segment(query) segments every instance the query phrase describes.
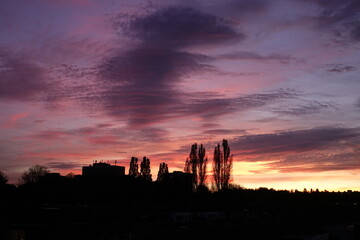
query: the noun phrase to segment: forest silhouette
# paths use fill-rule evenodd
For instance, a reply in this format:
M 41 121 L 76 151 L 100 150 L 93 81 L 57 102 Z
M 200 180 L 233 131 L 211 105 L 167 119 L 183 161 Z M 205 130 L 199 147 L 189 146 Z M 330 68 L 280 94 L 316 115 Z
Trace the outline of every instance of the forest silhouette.
M 45 166 L 35 165 L 23 173 L 17 185 L 8 184 L 8 177 L 0 170 L 0 240 L 25 239 L 183 239 L 214 239 L 227 238 L 246 239 L 332 239 L 347 240 L 360 239 L 360 193 L 351 191 L 341 192 L 334 192 L 314 190 L 293 191 L 262 188 L 256 189 L 247 189 L 231 183 L 231 171 L 233 158 L 228 141 L 224 140 L 215 146 L 211 166 L 203 145 L 195 143 L 191 146 L 189 156 L 184 162 L 184 171 L 169 172 L 167 163 L 160 163 L 156 178 L 151 174 L 150 159 L 144 156 L 140 163 L 137 157 L 130 158 L 128 175 L 123 167 L 100 161 L 83 167 L 83 175 L 69 174 L 65 176 L 51 172 Z M 209 185 L 207 173 L 210 166 L 213 173 L 213 184 Z

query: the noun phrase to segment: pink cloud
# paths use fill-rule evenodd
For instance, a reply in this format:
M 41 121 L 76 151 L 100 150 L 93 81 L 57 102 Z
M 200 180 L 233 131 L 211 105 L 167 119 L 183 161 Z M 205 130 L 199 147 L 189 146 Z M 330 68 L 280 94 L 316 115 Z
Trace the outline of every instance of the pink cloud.
M 47 140 L 45 141 L 52 140 L 59 140 L 64 137 L 69 136 L 69 133 L 63 131 L 49 130 L 47 131 L 42 131 L 38 133 L 31 135 L 32 138 L 34 138 L 42 140 Z
M 15 128 L 20 120 L 25 118 L 29 116 L 29 113 L 25 112 L 21 113 L 19 113 L 11 115 L 8 119 L 4 124 L 0 125 L 0 129 L 8 129 Z
M 112 136 L 101 136 L 97 137 L 93 137 L 86 139 L 91 143 L 95 144 L 108 145 L 117 145 L 122 144 L 118 137 Z

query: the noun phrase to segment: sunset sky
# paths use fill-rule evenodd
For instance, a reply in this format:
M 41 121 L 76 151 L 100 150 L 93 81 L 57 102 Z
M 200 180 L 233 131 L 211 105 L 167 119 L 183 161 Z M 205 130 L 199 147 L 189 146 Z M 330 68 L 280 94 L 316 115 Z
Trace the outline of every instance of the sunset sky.
M 128 169 L 131 157 L 150 157 L 153 179 L 155 180 L 160 162 L 167 162 L 170 171 L 182 170 L 192 143 L 204 143 L 209 161 L 208 169 L 211 176 L 213 150 L 216 144 L 227 138 L 234 157 L 233 182 L 247 188 L 265 187 L 279 189 L 292 189 L 315 188 L 333 190 L 360 189 L 360 1 L 356 0 L 193 0 L 163 1 L 125 0 L 121 1 L 99 0 L 0 0 L 0 169 L 15 183 L 22 172 L 35 164 L 46 165 L 51 171 L 66 174 L 70 172 L 81 173 L 82 166 L 91 164 L 93 160 L 116 161 Z

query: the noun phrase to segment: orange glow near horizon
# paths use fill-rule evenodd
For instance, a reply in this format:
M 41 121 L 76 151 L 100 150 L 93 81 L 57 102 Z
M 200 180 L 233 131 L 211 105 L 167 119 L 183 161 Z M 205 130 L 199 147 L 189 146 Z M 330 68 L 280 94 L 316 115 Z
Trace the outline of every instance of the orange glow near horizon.
M 359 171 L 338 171 L 316 172 L 302 172 L 282 173 L 275 169 L 270 169 L 265 165 L 269 162 L 233 162 L 232 179 L 232 183 L 248 189 L 257 189 L 263 187 L 270 189 L 271 188 L 277 190 L 294 190 L 303 191 L 305 188 L 308 191 L 317 189 L 321 191 L 345 191 L 349 190 L 356 191 L 360 191 L 358 176 L 359 178 Z M 125 166 L 125 174 L 127 174 L 129 160 L 109 157 L 102 161 L 114 164 L 117 160 L 117 166 Z M 71 172 L 77 175 L 81 175 L 82 172 L 81 167 L 74 169 L 70 169 L 55 171 L 64 176 Z M 154 182 L 157 176 L 158 166 L 161 161 L 156 161 L 150 158 L 152 167 L 152 178 Z M 178 165 L 171 165 L 170 162 L 169 170 L 170 172 L 177 171 L 183 171 L 183 166 L 184 162 L 179 161 Z M 212 171 L 211 161 L 208 162 L 207 178 L 208 186 L 211 187 Z M 87 166 L 93 162 L 89 160 L 90 161 L 83 161 L 83 166 Z M 101 159 L 96 160 L 101 161 Z

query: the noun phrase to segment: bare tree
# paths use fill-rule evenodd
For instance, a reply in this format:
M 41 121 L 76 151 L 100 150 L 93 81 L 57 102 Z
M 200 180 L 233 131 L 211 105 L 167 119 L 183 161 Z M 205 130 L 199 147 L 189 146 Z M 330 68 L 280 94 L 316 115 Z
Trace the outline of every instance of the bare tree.
M 8 178 L 6 174 L 1 171 L 0 172 L 0 185 L 4 185 L 7 184 L 8 180 Z
M 214 149 L 213 166 L 213 171 L 215 184 L 215 188 L 218 190 L 224 189 L 229 187 L 229 184 L 231 176 L 232 165 L 233 157 L 230 153 L 230 148 L 226 139 L 224 139 L 222 143 L 222 150 L 219 143 Z
M 206 156 L 206 150 L 202 143 L 200 145 L 198 151 L 198 177 L 199 181 L 198 182 L 199 186 L 205 186 L 206 174 L 207 166 L 207 162 L 208 160 Z
M 129 176 L 137 177 L 139 176 L 138 163 L 138 158 L 134 157 L 132 157 L 130 163 L 129 172 Z
M 189 156 L 186 160 L 184 169 L 185 173 L 191 173 L 192 175 L 193 181 L 193 187 L 196 188 L 198 184 L 197 182 L 198 178 L 198 162 L 197 147 L 197 143 L 193 143 L 195 144 L 192 144 Z
M 160 163 L 158 174 L 157 181 L 163 181 L 164 179 L 164 175 L 168 173 L 169 173 L 168 166 L 166 163 Z
M 222 145 L 223 149 L 223 174 L 222 172 L 223 180 L 223 184 L 222 188 L 228 188 L 230 183 L 232 166 L 233 159 L 233 155 L 230 155 L 230 148 L 227 140 L 223 139 Z
M 40 165 L 35 165 L 31 167 L 21 175 L 19 182 L 20 185 L 29 184 L 33 184 L 38 182 L 40 178 L 46 174 L 47 173 L 49 173 L 49 171 L 47 168 L 47 167 Z
M 215 146 L 213 158 L 213 175 L 215 184 L 215 188 L 218 190 L 222 189 L 221 188 L 221 165 L 223 160 L 222 157 L 220 146 L 220 144 L 216 145 L 218 146 Z
M 75 178 L 75 174 L 73 172 L 71 172 L 69 173 L 65 176 L 67 179 L 74 179 Z
M 191 169 L 190 171 L 191 168 L 190 161 L 188 157 L 186 159 L 184 170 L 185 173 L 191 173 Z
M 151 171 L 150 164 L 150 160 L 144 156 L 140 166 L 140 176 L 144 179 L 148 181 L 152 181 Z
M 193 181 L 195 185 L 196 188 L 198 184 L 198 162 L 197 149 L 197 145 L 196 143 L 192 145 L 189 157 L 190 158 L 191 172 L 193 175 Z
M 205 187 L 206 172 L 207 160 L 205 147 L 201 143 L 198 148 L 197 142 L 191 146 L 191 148 L 190 153 L 188 158 L 186 159 L 184 171 L 187 173 L 191 173 L 193 177 L 193 180 L 194 188 L 196 188 L 201 185 Z

